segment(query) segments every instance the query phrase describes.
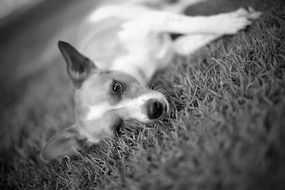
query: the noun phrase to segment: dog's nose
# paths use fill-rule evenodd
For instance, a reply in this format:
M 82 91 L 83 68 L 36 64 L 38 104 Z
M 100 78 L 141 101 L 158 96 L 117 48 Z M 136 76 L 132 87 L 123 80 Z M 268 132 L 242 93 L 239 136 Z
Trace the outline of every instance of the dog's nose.
M 147 108 L 147 114 L 150 120 L 151 119 L 156 119 L 160 117 L 164 112 L 166 108 L 166 106 L 162 103 L 157 100 L 153 99 L 149 99 L 151 100 L 148 100 L 146 104 Z

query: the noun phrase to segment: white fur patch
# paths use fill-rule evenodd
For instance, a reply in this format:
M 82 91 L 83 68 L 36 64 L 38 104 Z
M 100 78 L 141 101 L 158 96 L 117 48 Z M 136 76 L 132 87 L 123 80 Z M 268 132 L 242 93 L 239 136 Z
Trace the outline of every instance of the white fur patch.
M 92 120 L 97 119 L 103 116 L 104 113 L 109 110 L 113 108 L 112 107 L 108 102 L 102 102 L 104 103 L 97 104 L 93 106 L 89 106 L 89 111 L 86 117 L 86 120 Z

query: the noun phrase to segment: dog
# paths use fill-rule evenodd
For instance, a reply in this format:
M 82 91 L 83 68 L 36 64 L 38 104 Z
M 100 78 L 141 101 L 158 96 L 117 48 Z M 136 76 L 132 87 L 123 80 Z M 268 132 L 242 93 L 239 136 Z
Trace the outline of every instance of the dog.
M 70 43 L 58 41 L 58 46 L 67 64 L 67 73 L 75 87 L 74 102 L 75 121 L 74 125 L 58 133 L 50 139 L 41 152 L 41 158 L 45 161 L 57 160 L 67 155 L 77 154 L 83 143 L 95 144 L 104 138 L 113 136 L 115 129 L 125 120 L 135 120 L 146 123 L 162 118 L 169 111 L 169 103 L 162 93 L 150 89 L 146 86 L 156 72 L 167 67 L 175 54 L 188 55 L 221 36 L 234 34 L 250 25 L 252 21 L 260 17 L 261 13 L 249 8 L 248 10 L 241 8 L 232 12 L 209 16 L 198 16 L 194 17 L 186 16 L 180 13 L 186 6 L 188 0 L 182 0 L 173 5 L 161 4 L 155 8 L 148 6 L 144 1 L 140 2 L 103 6 L 87 17 L 82 28 L 78 46 L 79 50 L 75 49 Z M 174 40 L 169 35 L 173 33 L 182 35 Z

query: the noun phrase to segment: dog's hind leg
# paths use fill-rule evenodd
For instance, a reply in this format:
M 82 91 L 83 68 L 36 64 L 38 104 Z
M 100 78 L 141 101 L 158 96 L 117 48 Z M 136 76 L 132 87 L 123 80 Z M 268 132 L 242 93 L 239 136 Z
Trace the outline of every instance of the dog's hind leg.
M 174 41 L 173 45 L 175 52 L 181 55 L 188 55 L 194 52 L 200 48 L 204 46 L 218 38 L 222 36 L 223 35 L 215 34 L 202 35 L 196 34 L 198 35 L 188 35 L 182 36 L 178 38 Z

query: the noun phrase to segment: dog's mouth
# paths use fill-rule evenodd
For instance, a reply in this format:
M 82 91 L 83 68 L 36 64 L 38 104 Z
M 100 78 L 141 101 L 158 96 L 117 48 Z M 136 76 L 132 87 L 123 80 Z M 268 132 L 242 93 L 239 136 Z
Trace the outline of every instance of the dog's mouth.
M 123 123 L 123 119 L 119 118 L 114 122 L 114 123 L 112 127 L 113 131 L 114 131 L 118 134 L 120 134 L 120 129 Z
M 120 129 L 124 121 L 140 122 L 144 123 L 148 123 L 157 121 L 164 117 L 168 112 L 169 110 L 169 105 L 166 99 L 162 98 L 164 99 L 151 99 L 147 100 L 143 106 L 144 107 L 142 113 L 136 115 L 139 116 L 140 114 L 140 117 L 134 117 L 134 115 L 123 111 L 124 110 L 119 110 L 121 111 L 118 118 L 115 121 L 112 127 L 112 128 L 115 133 L 116 134 L 120 135 Z M 126 117 L 121 117 L 124 115 Z M 131 110 L 134 111 L 136 110 Z

